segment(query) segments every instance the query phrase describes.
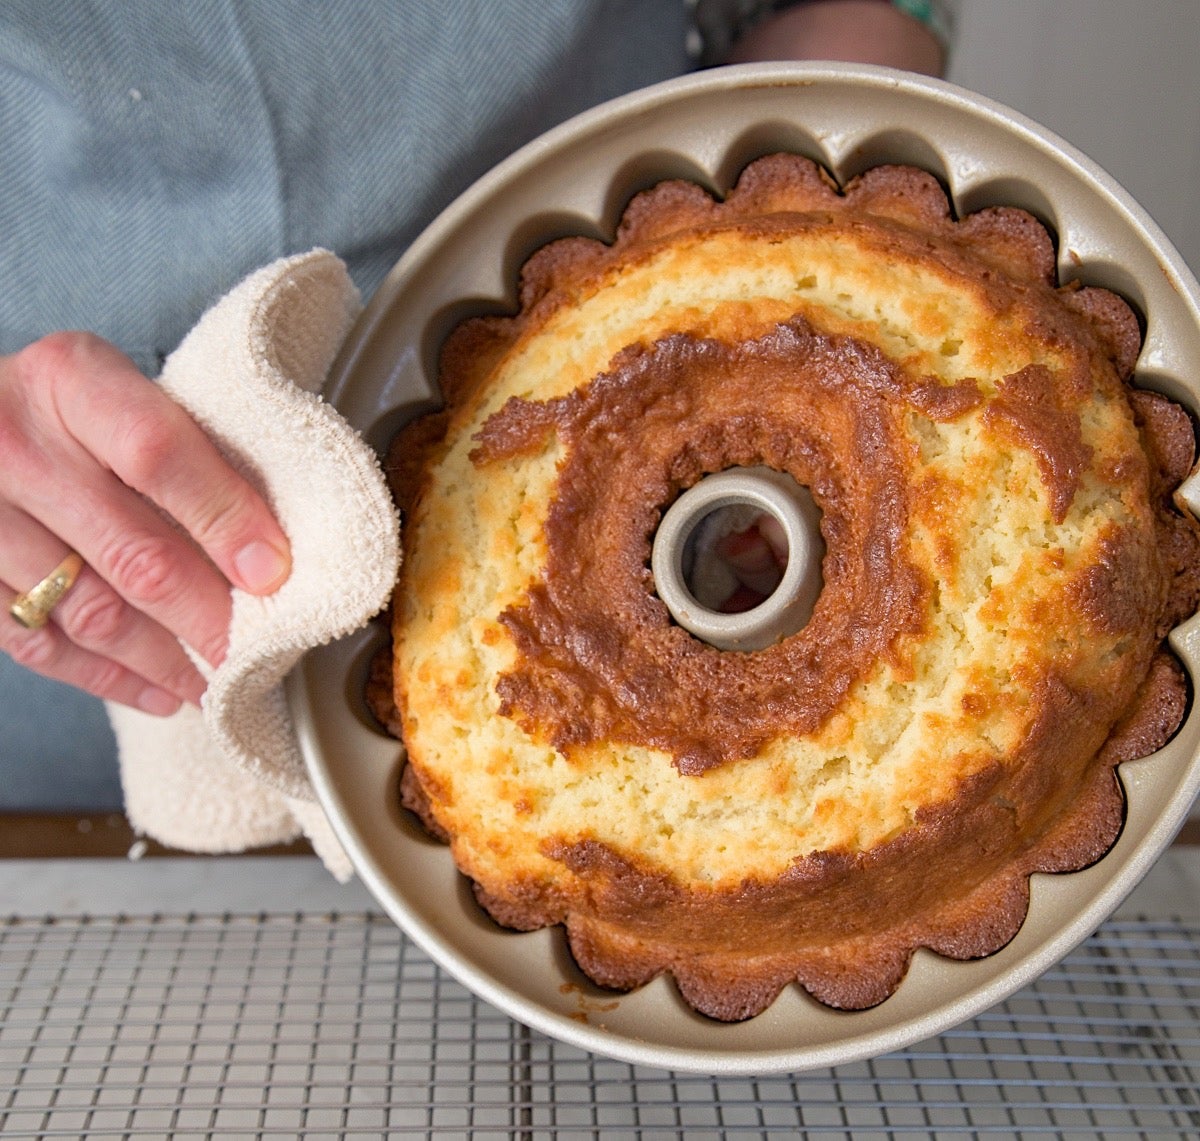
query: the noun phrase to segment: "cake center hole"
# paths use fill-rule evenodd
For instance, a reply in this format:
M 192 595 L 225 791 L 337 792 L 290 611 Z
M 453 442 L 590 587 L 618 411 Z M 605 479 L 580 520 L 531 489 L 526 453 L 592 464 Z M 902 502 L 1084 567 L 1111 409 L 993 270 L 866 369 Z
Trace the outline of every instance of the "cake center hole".
M 822 587 L 823 541 L 820 528 L 821 513 L 810 492 L 790 475 L 764 466 L 731 468 L 707 475 L 678 496 L 665 511 L 651 544 L 651 571 L 656 591 L 675 622 L 693 636 L 721 650 L 760 650 L 800 630 L 808 622 Z
M 789 546 L 784 525 L 775 515 L 755 504 L 735 503 L 717 508 L 702 517 L 686 539 L 683 555 L 684 582 L 697 603 L 714 613 L 737 614 L 752 610 L 767 600 L 779 587 L 788 566 Z

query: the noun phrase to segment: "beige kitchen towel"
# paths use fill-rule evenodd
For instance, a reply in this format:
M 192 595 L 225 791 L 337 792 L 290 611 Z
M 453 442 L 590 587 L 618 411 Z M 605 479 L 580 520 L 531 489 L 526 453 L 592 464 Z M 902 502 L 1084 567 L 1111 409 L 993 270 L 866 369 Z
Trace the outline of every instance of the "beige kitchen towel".
M 359 297 L 341 261 L 328 251 L 317 250 L 276 262 L 248 277 L 209 311 L 165 363 L 160 385 L 204 427 L 230 461 L 263 492 L 292 543 L 293 571 L 274 595 L 262 598 L 234 590 L 228 656 L 210 676 L 202 711 L 187 707 L 165 720 L 110 703 L 109 712 L 118 741 L 127 814 L 137 832 L 175 848 L 199 852 L 235 852 L 305 836 L 338 879 L 349 879 L 351 866 L 313 794 L 283 694 L 282 681 L 307 650 L 360 628 L 388 602 L 400 560 L 397 516 L 375 453 L 319 393 L 335 354 L 359 309 Z

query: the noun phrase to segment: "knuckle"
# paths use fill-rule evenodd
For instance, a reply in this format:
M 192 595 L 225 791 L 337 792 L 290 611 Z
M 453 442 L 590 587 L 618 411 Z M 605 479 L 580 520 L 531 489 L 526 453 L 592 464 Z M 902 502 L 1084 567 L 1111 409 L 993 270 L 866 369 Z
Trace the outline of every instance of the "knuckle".
M 193 649 L 207 661 L 214 662 L 221 660 L 224 656 L 228 643 L 227 634 L 223 628 L 215 628 L 209 635 L 197 637 Z
M 88 364 L 118 351 L 100 337 L 86 332 L 64 331 L 49 334 L 0 359 L 0 451 L 9 472 L 22 471 L 28 478 L 30 470 L 45 469 L 45 453 L 60 450 L 61 439 L 69 434 L 63 427 L 61 398 L 85 377 Z
M 27 435 L 19 417 L 11 414 L 8 408 L 0 408 L 0 457 L 6 470 L 15 467 L 19 476 L 25 474 L 30 449 Z
M 169 468 L 178 446 L 178 430 L 168 407 L 157 405 L 140 412 L 129 414 L 122 420 L 118 444 L 122 477 L 127 484 L 142 491 L 154 490 L 162 482 L 163 474 Z
M 91 666 L 86 677 L 80 684 L 87 692 L 104 699 L 119 698 L 125 688 L 126 672 L 124 668 L 114 661 L 105 659 L 95 661 Z
M 104 591 L 96 591 L 90 595 L 76 600 L 74 605 L 68 608 L 62 619 L 63 626 L 69 637 L 79 645 L 89 646 L 106 645 L 117 641 L 124 632 L 128 623 L 129 612 L 125 604 L 117 595 Z
M 47 674 L 53 667 L 58 657 L 58 644 L 56 636 L 52 630 L 44 628 L 40 630 L 21 631 L 15 636 L 10 638 L 4 649 L 16 664 L 40 674 Z
M 76 368 L 80 362 L 100 352 L 106 343 L 95 334 L 79 331 L 57 331 L 49 334 L 25 346 L 14 355 L 13 360 L 18 378 L 32 384 L 42 384 Z
M 167 541 L 151 536 L 127 540 L 106 559 L 108 579 L 119 594 L 137 604 L 153 606 L 167 603 L 176 597 L 180 588 L 173 562 L 171 546 Z
M 185 659 L 182 664 L 175 667 L 164 668 L 154 676 L 153 681 L 162 688 L 174 693 L 185 693 L 190 689 L 196 674 L 195 668 Z
M 211 544 L 224 539 L 232 542 L 237 530 L 245 524 L 246 504 L 236 492 L 228 489 L 218 489 L 198 511 L 193 532 L 202 543 Z

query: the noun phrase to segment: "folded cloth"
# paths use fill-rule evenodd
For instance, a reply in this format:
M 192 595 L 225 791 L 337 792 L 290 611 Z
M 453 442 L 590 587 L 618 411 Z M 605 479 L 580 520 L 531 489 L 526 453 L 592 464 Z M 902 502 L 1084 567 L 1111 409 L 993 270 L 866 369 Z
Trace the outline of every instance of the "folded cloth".
M 234 466 L 262 491 L 291 541 L 293 568 L 288 580 L 274 595 L 259 598 L 234 589 L 228 654 L 214 671 L 196 659 L 209 678 L 202 710 L 186 706 L 170 718 L 156 718 L 114 703 L 107 708 L 117 737 L 127 815 L 137 832 L 172 847 L 199 852 L 235 852 L 306 836 L 332 873 L 343 881 L 351 876 L 351 865 L 315 798 L 284 698 L 282 681 L 307 650 L 360 628 L 387 603 L 400 560 L 397 516 L 375 453 L 319 393 L 333 359 L 361 305 L 342 261 L 319 249 L 276 262 L 247 278 L 209 310 L 163 366 L 160 386 L 203 427 Z

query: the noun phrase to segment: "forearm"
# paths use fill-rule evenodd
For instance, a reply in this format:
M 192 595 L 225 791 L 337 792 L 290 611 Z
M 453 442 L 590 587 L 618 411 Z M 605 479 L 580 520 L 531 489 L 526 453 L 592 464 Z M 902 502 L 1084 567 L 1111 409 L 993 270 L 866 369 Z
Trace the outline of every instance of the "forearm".
M 786 8 L 754 25 L 734 43 L 728 62 L 737 63 L 791 59 L 832 60 L 886 65 L 929 75 L 942 75 L 945 65 L 945 48 L 928 27 L 884 0 L 819 0 Z

